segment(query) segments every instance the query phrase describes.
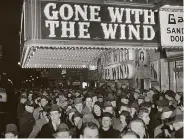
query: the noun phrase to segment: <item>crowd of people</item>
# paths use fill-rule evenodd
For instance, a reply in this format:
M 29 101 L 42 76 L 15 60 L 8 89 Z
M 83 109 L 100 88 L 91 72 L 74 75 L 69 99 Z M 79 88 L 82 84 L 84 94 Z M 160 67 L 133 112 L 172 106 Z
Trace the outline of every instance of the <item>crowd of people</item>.
M 88 88 L 84 90 L 64 89 L 31 89 L 33 90 L 23 89 L 19 91 L 19 100 L 17 110 L 18 125 L 11 123 L 7 124 L 4 132 L 2 133 L 5 138 L 183 138 L 183 92 L 174 92 L 171 90 L 161 92 L 153 88 L 148 90 L 132 89 L 123 88 L 119 91 L 113 91 L 110 86 L 97 88 Z

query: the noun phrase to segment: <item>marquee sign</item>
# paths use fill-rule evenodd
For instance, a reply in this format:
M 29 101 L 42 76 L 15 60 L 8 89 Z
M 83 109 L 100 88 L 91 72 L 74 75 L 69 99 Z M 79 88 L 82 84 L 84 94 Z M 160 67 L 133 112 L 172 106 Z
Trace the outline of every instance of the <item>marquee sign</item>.
M 41 6 L 41 39 L 66 40 L 70 39 L 75 40 L 110 40 L 130 42 L 134 41 L 135 42 L 142 42 L 140 41 L 149 42 L 156 42 L 157 34 L 155 30 L 156 22 L 155 18 L 155 14 L 152 10 L 146 9 L 142 9 L 133 7 L 123 6 L 100 5 L 88 4 L 81 4 L 57 2 L 56 1 L 52 2 L 42 1 Z
M 182 47 L 183 45 L 184 35 L 183 37 L 184 32 L 183 23 L 184 23 L 183 12 L 183 8 L 182 6 L 178 7 L 174 6 L 168 6 L 170 7 L 165 7 L 161 8 L 159 13 L 160 15 L 160 20 L 161 38 L 161 45 L 164 46 L 178 46 Z

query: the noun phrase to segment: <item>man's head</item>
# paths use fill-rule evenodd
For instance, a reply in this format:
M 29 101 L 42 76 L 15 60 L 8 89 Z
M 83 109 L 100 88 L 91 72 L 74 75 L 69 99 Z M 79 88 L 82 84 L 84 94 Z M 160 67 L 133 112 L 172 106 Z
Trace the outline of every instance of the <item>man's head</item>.
M 121 103 L 128 104 L 129 103 L 129 99 L 127 95 L 125 95 L 121 97 Z
M 34 109 L 34 104 L 30 101 L 26 101 L 25 104 L 25 110 L 30 113 L 33 113 Z
M 48 103 L 48 98 L 46 96 L 42 95 L 41 98 L 40 103 L 42 107 L 45 107 Z
M 51 107 L 51 109 L 49 113 L 50 113 L 50 117 L 52 122 L 57 123 L 58 123 L 58 122 L 60 119 L 61 115 L 61 111 L 59 107 L 55 104 L 54 103 Z
M 74 101 L 74 105 L 76 109 L 79 113 L 81 113 L 83 109 L 82 99 L 80 98 L 76 98 Z
M 53 136 L 57 139 L 58 138 L 59 139 L 60 138 L 71 139 L 71 135 L 69 129 L 69 127 L 65 124 L 63 123 L 59 125 L 57 130 L 56 133 L 53 134 Z
M 132 139 L 139 139 L 139 137 L 135 132 L 131 131 L 124 131 L 126 132 L 122 132 L 120 135 L 120 138 L 123 139 L 131 138 Z
M 91 97 L 87 97 L 85 103 L 86 101 L 86 106 L 90 108 L 92 107 L 93 101 Z
M 104 112 L 108 112 L 112 114 L 114 113 L 114 109 L 110 101 L 106 101 L 105 103 L 104 101 Z
M 175 92 L 174 92 L 171 90 L 167 90 L 165 93 L 165 98 L 171 101 L 175 99 L 175 94 L 176 96 Z
M 108 112 L 104 112 L 102 115 L 102 127 L 105 128 L 110 128 L 110 127 L 112 124 L 112 114 Z
M 17 126 L 14 124 L 8 124 L 6 127 L 6 129 L 4 133 L 4 137 L 7 138 L 18 138 L 18 133 Z
M 145 134 L 145 127 L 144 122 L 140 119 L 137 118 L 133 120 L 129 123 L 129 128 L 138 135 L 139 135 L 140 138 L 143 138 Z
M 149 112 L 150 111 L 146 108 L 142 108 L 140 109 L 139 109 L 137 113 L 138 117 L 144 121 L 145 125 L 148 125 L 150 121 Z
M 82 127 L 82 132 L 80 136 L 81 139 L 90 138 L 98 139 L 99 137 L 99 131 L 98 127 L 95 123 L 91 122 L 86 122 L 88 123 L 84 123 Z

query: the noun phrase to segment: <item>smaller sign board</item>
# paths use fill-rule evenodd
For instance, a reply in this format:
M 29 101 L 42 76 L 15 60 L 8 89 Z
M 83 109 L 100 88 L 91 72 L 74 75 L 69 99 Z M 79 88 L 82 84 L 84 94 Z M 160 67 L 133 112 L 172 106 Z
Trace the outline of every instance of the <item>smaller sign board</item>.
M 183 42 L 184 36 L 183 37 L 184 31 L 183 24 L 184 20 L 183 15 L 183 8 L 181 5 L 180 7 L 176 6 L 171 6 L 161 8 L 159 13 L 160 17 L 160 23 L 161 41 L 161 45 L 164 46 L 172 46 L 181 47 L 183 46 Z

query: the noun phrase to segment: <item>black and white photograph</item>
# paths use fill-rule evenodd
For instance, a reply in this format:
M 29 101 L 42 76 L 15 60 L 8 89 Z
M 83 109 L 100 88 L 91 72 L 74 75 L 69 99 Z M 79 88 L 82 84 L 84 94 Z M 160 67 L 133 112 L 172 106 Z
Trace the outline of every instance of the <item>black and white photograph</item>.
M 97 139 L 101 138 L 122 139 L 133 138 L 131 139 L 172 138 L 184 138 L 183 133 L 184 122 L 183 117 L 184 108 L 183 103 L 183 49 L 184 31 L 183 0 L 14 0 L 10 1 L 6 0 L 1 0 L 0 5 L 0 120 L 0 138 L 32 138 L 46 138 L 85 139 L 92 138 Z

